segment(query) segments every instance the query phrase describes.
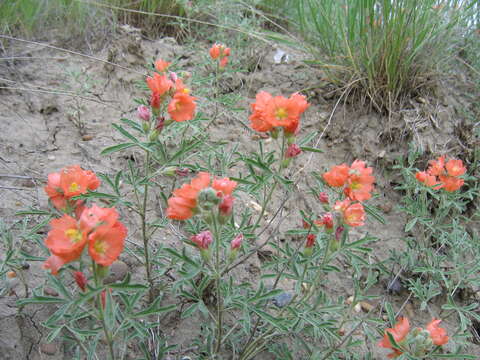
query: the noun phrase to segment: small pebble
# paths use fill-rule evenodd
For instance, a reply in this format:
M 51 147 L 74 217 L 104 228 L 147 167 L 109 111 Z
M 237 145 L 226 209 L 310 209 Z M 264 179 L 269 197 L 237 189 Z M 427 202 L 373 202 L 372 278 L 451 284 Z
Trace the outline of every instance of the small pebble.
M 57 349 L 56 345 L 52 343 L 42 343 L 40 346 L 40 348 L 41 352 L 47 355 L 53 355 L 56 353 Z
M 93 135 L 85 134 L 87 135 L 83 135 L 82 137 L 82 141 L 91 141 L 93 139 Z
M 386 202 L 380 205 L 379 206 L 382 211 L 387 214 L 391 212 L 392 208 L 392 204 L 388 202 Z
M 285 293 L 282 293 L 273 298 L 272 301 L 274 304 L 276 306 L 280 308 L 281 308 L 289 304 L 293 296 L 292 294 L 288 292 L 283 292 Z
M 47 159 L 51 161 L 55 160 L 55 156 L 54 155 L 50 155 L 46 158 L 49 158 Z
M 44 294 L 50 296 L 57 297 L 59 295 L 58 292 L 53 289 L 49 287 L 45 287 L 44 290 Z
M 399 294 L 402 290 L 402 285 L 400 280 L 398 277 L 394 277 L 396 278 L 391 279 L 388 284 L 387 289 L 390 293 L 397 294 Z
M 118 260 L 111 264 L 109 271 L 109 274 L 107 278 L 105 278 L 104 283 L 107 284 L 116 283 L 114 282 L 120 281 L 124 279 L 128 271 L 128 267 L 127 264 L 122 261 Z

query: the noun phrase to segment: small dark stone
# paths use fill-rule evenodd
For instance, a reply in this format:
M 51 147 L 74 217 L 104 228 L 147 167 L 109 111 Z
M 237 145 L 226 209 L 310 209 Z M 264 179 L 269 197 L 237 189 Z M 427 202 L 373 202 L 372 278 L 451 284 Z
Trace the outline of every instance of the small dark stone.
M 394 277 L 396 278 L 391 279 L 388 284 L 387 289 L 389 292 L 394 294 L 398 294 L 402 291 L 403 287 L 399 278 L 398 277 Z
M 274 304 L 276 306 L 281 308 L 289 304 L 293 296 L 292 294 L 288 292 L 283 292 L 285 293 L 282 293 L 273 298 L 272 301 Z
M 25 262 L 26 263 L 22 263 L 21 268 L 24 270 L 28 270 L 30 268 L 30 264 Z
M 42 343 L 41 345 L 40 343 L 40 348 L 41 352 L 47 355 L 51 355 L 50 356 L 55 354 L 57 350 L 57 346 L 55 344 L 51 343 Z

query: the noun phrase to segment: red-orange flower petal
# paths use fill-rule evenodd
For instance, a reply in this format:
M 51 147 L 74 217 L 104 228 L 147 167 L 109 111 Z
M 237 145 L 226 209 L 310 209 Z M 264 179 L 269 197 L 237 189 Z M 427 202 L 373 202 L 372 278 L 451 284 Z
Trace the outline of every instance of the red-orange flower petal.
M 348 225 L 353 227 L 362 226 L 364 225 L 365 219 L 365 211 L 363 205 L 360 203 L 356 203 L 354 204 L 349 206 L 344 210 L 343 215 L 344 222 Z
M 195 101 L 194 103 L 195 98 L 183 92 L 177 92 L 172 99 L 168 106 L 168 112 L 171 118 L 177 122 L 181 122 L 191 120 L 194 118 L 196 106 Z
M 216 59 L 220 56 L 221 52 L 221 45 L 220 45 L 216 43 L 210 48 L 209 53 L 212 59 Z
M 184 220 L 188 219 L 193 216 L 193 210 L 196 206 L 196 202 L 193 203 L 187 199 L 180 197 L 172 197 L 168 199 L 168 207 L 166 211 L 166 214 L 168 218 L 176 220 Z
M 123 250 L 124 246 L 124 241 L 127 235 L 127 229 L 121 222 L 117 221 L 113 226 L 106 225 L 102 225 L 96 228 L 88 237 L 89 247 L 89 254 L 96 263 L 103 266 L 109 266 L 116 260 Z
M 350 169 L 348 165 L 344 164 L 343 164 L 332 167 L 330 171 L 323 174 L 323 178 L 327 183 L 329 185 L 333 187 L 340 187 L 344 186 L 348 178 Z
M 237 185 L 237 182 L 233 181 L 228 178 L 224 178 L 222 179 L 215 179 L 213 182 L 212 186 L 215 190 L 220 191 L 225 195 L 231 195 L 233 191 Z
M 114 208 L 103 208 L 99 207 L 94 203 L 91 208 L 86 208 L 82 213 L 80 217 L 80 228 L 87 233 L 93 230 L 97 227 L 101 225 L 107 225 L 111 227 L 117 222 L 119 216 L 117 210 Z
M 161 59 L 158 59 L 155 63 L 155 68 L 160 72 L 164 72 L 171 64 L 171 62 L 168 62 Z
M 462 187 L 464 183 L 464 180 L 453 176 L 439 176 L 440 180 L 442 184 L 443 189 L 444 189 L 449 192 L 453 192 L 456 191 Z
M 444 175 L 445 171 L 444 167 L 445 165 L 445 157 L 443 156 L 441 157 L 440 157 L 436 160 L 431 160 L 429 163 L 429 167 L 427 171 L 430 175 L 437 176 Z
M 447 162 L 445 166 L 449 176 L 460 176 L 466 173 L 466 168 L 463 164 L 462 160 L 460 160 L 452 159 Z
M 392 348 L 392 345 L 388 336 L 387 333 L 389 333 L 393 336 L 394 340 L 398 343 L 405 339 L 410 330 L 410 325 L 408 319 L 405 317 L 399 319 L 399 321 L 395 324 L 394 328 L 389 328 L 385 330 L 384 338 L 378 343 L 379 348 L 380 347 L 393 349 L 394 353 L 390 354 L 389 357 L 390 358 L 396 357 L 402 353 L 401 351 Z
M 426 326 L 426 330 L 430 333 L 430 336 L 434 344 L 438 346 L 441 346 L 445 344 L 449 341 L 449 338 L 445 329 L 440 327 L 439 326 L 439 325 L 442 320 L 438 319 L 434 319 Z
M 272 130 L 273 125 L 266 120 L 264 116 L 265 110 L 268 103 L 272 100 L 272 96 L 268 92 L 262 91 L 256 95 L 256 99 L 255 103 L 251 104 L 251 108 L 253 112 L 249 119 L 250 120 L 252 129 L 261 132 L 266 132 Z

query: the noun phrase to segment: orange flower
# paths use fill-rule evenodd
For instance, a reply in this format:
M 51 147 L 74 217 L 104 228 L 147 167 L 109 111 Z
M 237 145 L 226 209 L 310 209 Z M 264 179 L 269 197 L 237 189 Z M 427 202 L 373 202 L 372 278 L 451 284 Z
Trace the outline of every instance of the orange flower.
M 429 161 L 429 165 L 430 165 L 427 171 L 430 175 L 436 176 L 443 175 L 445 171 L 444 167 L 445 163 L 445 157 L 443 156 L 438 158 L 438 160 L 433 160 Z
M 343 216 L 344 222 L 348 225 L 353 227 L 362 226 L 364 225 L 365 217 L 365 211 L 363 205 L 360 203 L 355 203 L 355 204 L 348 206 L 343 212 Z
M 60 219 L 53 219 L 50 223 L 51 228 L 44 243 L 53 255 L 48 259 L 44 265 L 44 268 L 52 269 L 51 270 L 54 275 L 58 273 L 59 268 L 65 264 L 73 261 L 80 257 L 87 240 L 86 232 L 82 231 L 79 225 L 75 219 L 65 213 Z
M 117 210 L 114 208 L 100 208 L 94 203 L 91 208 L 86 208 L 82 213 L 80 217 L 80 228 L 87 233 L 91 232 L 101 225 L 106 225 L 110 227 L 114 226 L 117 221 L 119 216 Z
M 215 60 L 219 58 L 219 67 L 222 68 L 226 66 L 228 62 L 228 57 L 230 54 L 230 48 L 225 47 L 224 45 L 218 44 L 216 43 L 211 47 L 209 51 L 211 58 Z
M 449 160 L 445 165 L 445 157 L 443 156 L 429 162 L 429 169 L 425 172 L 416 172 L 416 179 L 426 185 L 435 189 L 439 189 L 443 188 L 447 191 L 452 192 L 461 188 L 464 183 L 463 179 L 457 177 L 465 174 L 466 170 L 461 160 L 453 159 Z
M 231 195 L 233 191 L 237 185 L 237 182 L 233 181 L 228 178 L 225 178 L 221 179 L 214 179 L 211 187 L 218 191 L 221 191 L 223 195 Z
M 462 187 L 464 183 L 464 180 L 453 176 L 440 176 L 440 181 L 443 183 L 441 187 L 442 188 L 449 192 L 453 192 L 456 191 Z
M 253 113 L 250 117 L 251 125 L 253 129 L 262 132 L 269 131 L 274 127 L 281 126 L 287 134 L 297 134 L 299 127 L 300 116 L 309 106 L 306 100 L 305 96 L 295 93 L 288 99 L 282 96 L 272 97 L 269 93 L 262 91 L 256 95 L 256 102 L 251 105 Z
M 333 207 L 335 211 L 344 213 L 343 212 L 350 206 L 351 203 L 351 199 L 347 198 L 342 201 L 337 201 Z
M 268 103 L 272 100 L 272 96 L 268 93 L 263 91 L 256 95 L 256 102 L 250 105 L 253 112 L 249 119 L 250 120 L 252 129 L 261 132 L 267 132 L 273 129 L 273 125 L 265 120 L 264 115 L 265 110 Z
M 69 200 L 73 197 L 87 192 L 87 190 L 94 190 L 99 187 L 100 181 L 93 172 L 84 170 L 79 165 L 74 165 L 65 168 L 57 173 L 52 173 L 48 175 L 48 182 L 44 189 L 55 208 L 65 212 L 69 206 L 73 208 L 82 205 L 81 201 L 75 201 Z
M 306 100 L 305 96 L 298 93 L 295 93 L 291 95 L 290 100 L 291 101 L 295 103 L 297 107 L 299 112 L 299 116 L 293 121 L 292 121 L 290 125 L 284 127 L 285 132 L 289 133 L 290 134 L 297 134 L 299 130 L 299 124 L 300 116 L 310 105 Z
M 373 169 L 369 167 L 366 167 L 366 162 L 359 160 L 355 160 L 352 164 L 349 170 L 349 175 L 347 181 L 348 186 L 344 190 L 344 192 L 350 199 L 358 201 L 363 201 L 367 200 L 371 198 L 371 193 L 370 193 L 373 189 L 373 184 L 375 181 L 375 177 L 372 176 Z
M 222 58 L 219 63 L 220 68 L 224 68 L 228 63 L 228 56 L 227 58 L 226 56 Z
M 211 185 L 212 188 L 217 191 L 217 196 L 225 201 L 219 201 L 219 210 L 224 211 L 231 208 L 234 199 L 231 195 L 237 184 L 236 182 L 231 180 L 228 178 L 214 178 L 211 184 L 211 175 L 206 172 L 200 172 L 198 176 L 192 180 L 190 184 L 185 184 L 180 188 L 173 192 L 173 196 L 168 200 L 167 217 L 178 220 L 185 220 L 193 216 L 196 210 L 197 204 L 197 198 L 200 191 L 207 188 Z
M 173 85 L 172 81 L 168 79 L 167 75 L 161 75 L 157 73 L 154 73 L 153 77 L 147 77 L 146 82 L 152 93 L 151 96 L 151 106 L 158 109 L 162 101 L 162 97 L 165 93 L 171 89 Z
M 348 178 L 350 169 L 347 164 L 343 164 L 332 167 L 330 171 L 323 174 L 323 178 L 327 183 L 329 185 L 333 187 L 340 187 L 344 186 Z
M 220 45 L 216 43 L 210 48 L 209 52 L 212 59 L 216 60 L 220 56 L 221 52 Z
M 277 96 L 267 103 L 264 114 L 265 120 L 274 126 L 281 126 L 287 128 L 297 127 L 298 125 L 301 107 L 301 106 L 297 98 L 293 98 L 287 99 L 282 96 Z
M 98 226 L 88 237 L 89 247 L 89 254 L 96 263 L 103 266 L 110 266 L 118 257 L 123 250 L 124 246 L 124 241 L 127 235 L 127 229 L 121 222 L 117 221 L 112 227 L 107 224 Z
M 449 160 L 446 164 L 445 167 L 449 176 L 460 176 L 466 173 L 466 169 L 463 165 L 463 164 L 462 160 L 461 160 L 451 159 L 453 160 Z
M 168 200 L 167 217 L 171 219 L 181 220 L 185 220 L 193 216 L 194 210 L 197 204 L 196 200 L 199 192 L 210 185 L 210 174 L 206 172 L 200 172 L 197 177 L 192 180 L 190 184 L 185 184 L 180 188 L 174 191 L 173 196 Z
M 171 62 L 168 62 L 161 59 L 158 59 L 155 63 L 155 67 L 157 71 L 161 72 L 165 72 L 165 71 L 171 64 Z
M 432 340 L 435 345 L 440 346 L 445 344 L 448 342 L 449 338 L 445 329 L 438 326 L 442 320 L 438 319 L 433 319 L 426 327 L 426 329 L 430 334 Z
M 432 175 L 430 175 L 426 172 L 425 171 L 421 172 L 417 172 L 415 176 L 417 180 L 423 183 L 427 186 L 429 187 L 433 187 L 437 189 L 440 188 L 442 186 L 438 182 L 436 177 Z
M 197 99 L 183 92 L 177 92 L 172 99 L 168 106 L 168 112 L 171 118 L 177 122 L 181 122 L 193 119 L 195 111 L 196 105 L 194 101 Z
M 410 330 L 410 325 L 408 319 L 405 317 L 399 319 L 399 321 L 395 324 L 394 328 L 389 328 L 385 330 L 384 338 L 378 343 L 379 348 L 380 347 L 392 349 L 394 352 L 388 355 L 389 358 L 395 358 L 403 353 L 399 350 L 393 348 L 387 333 L 391 334 L 397 344 L 403 341 L 409 332 Z

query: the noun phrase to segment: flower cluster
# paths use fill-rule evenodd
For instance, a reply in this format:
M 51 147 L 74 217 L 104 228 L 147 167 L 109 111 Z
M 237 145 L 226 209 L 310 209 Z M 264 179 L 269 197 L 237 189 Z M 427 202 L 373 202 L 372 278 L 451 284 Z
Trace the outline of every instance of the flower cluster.
M 416 179 L 429 187 L 436 189 L 443 189 L 449 192 L 453 192 L 461 188 L 464 183 L 464 179 L 458 178 L 466 173 L 466 169 L 461 160 L 453 159 L 450 160 L 445 163 L 445 157 L 443 156 L 435 160 L 431 160 L 429 163 L 429 167 L 426 171 L 416 172 Z
M 190 91 L 176 73 L 172 72 L 166 73 L 170 63 L 159 59 L 155 64 L 157 72 L 147 77 L 146 82 L 151 91 L 150 104 L 156 114 L 158 114 L 163 103 L 169 98 L 170 100 L 167 106 L 167 110 L 172 120 L 179 122 L 190 120 L 194 117 L 196 106 L 195 102 L 196 98 L 189 95 Z M 143 119 L 148 119 L 151 117 L 145 112 L 145 108 L 139 109 L 139 116 Z
M 228 56 L 230 56 L 230 48 L 227 47 L 221 44 L 215 43 L 210 49 L 209 51 L 210 55 L 213 60 L 219 60 L 219 66 L 220 68 L 224 68 L 228 63 Z
M 218 178 L 212 177 L 208 172 L 200 172 L 189 184 L 185 184 L 180 188 L 175 190 L 172 197 L 168 200 L 167 217 L 178 220 L 186 220 L 202 210 L 211 210 L 213 206 L 217 208 L 220 216 L 229 216 L 231 213 L 234 199 L 232 193 L 238 183 L 227 178 Z
M 60 268 L 64 265 L 80 258 L 85 247 L 88 247 L 88 252 L 95 263 L 104 266 L 110 266 L 118 257 L 122 251 L 127 233 L 127 229 L 118 219 L 118 212 L 113 208 L 101 208 L 94 204 L 90 208 L 86 207 L 82 201 L 75 201 L 70 198 L 84 193 L 99 186 L 99 181 L 93 172 L 83 170 L 78 166 L 73 166 L 63 169 L 58 173 L 48 175 L 48 183 L 45 190 L 52 204 L 64 213 L 60 218 L 54 219 L 50 222 L 50 230 L 45 241 L 45 245 L 50 250 L 51 255 L 44 264 L 44 268 L 52 270 L 52 274 L 57 274 Z
M 371 191 L 373 191 L 375 179 L 372 175 L 373 169 L 369 167 L 366 167 L 366 162 L 359 160 L 355 160 L 350 167 L 349 165 L 343 164 L 335 166 L 329 171 L 323 174 L 323 178 L 329 186 L 343 188 L 344 193 L 350 200 L 362 202 L 371 198 Z
M 394 358 L 400 356 L 406 349 L 402 348 L 408 343 L 412 343 L 415 347 L 414 352 L 416 355 L 425 354 L 432 350 L 433 345 L 438 346 L 444 345 L 448 342 L 449 338 L 445 329 L 438 326 L 442 320 L 438 319 L 434 319 L 427 325 L 425 330 L 418 328 L 410 332 L 410 325 L 407 317 L 403 317 L 397 322 L 393 328 L 386 328 L 383 339 L 378 344 L 379 347 L 391 349 L 393 352 L 388 355 L 389 358 Z M 388 333 L 392 336 L 395 342 L 400 348 L 395 347 L 391 342 Z M 409 342 L 409 335 L 413 339 Z
M 305 110 L 309 107 L 306 97 L 296 92 L 288 98 L 281 96 L 273 96 L 267 92 L 263 91 L 256 95 L 256 99 L 255 103 L 251 104 L 252 114 L 249 118 L 253 129 L 260 132 L 266 132 L 271 131 L 275 128 L 280 127 L 284 129 L 285 134 L 290 135 L 295 135 L 299 132 L 300 117 Z
M 79 216 L 83 208 L 83 201 L 79 200 L 73 200 L 72 198 L 79 195 L 84 194 L 89 190 L 94 190 L 98 188 L 100 184 L 100 181 L 92 171 L 84 170 L 79 165 L 74 165 L 65 168 L 58 172 L 49 174 L 47 185 L 43 188 L 47 194 L 52 205 L 57 209 L 66 213 L 70 213 L 75 209 Z
M 363 226 L 366 218 L 364 206 L 362 202 L 371 198 L 371 193 L 374 187 L 375 178 L 372 174 L 374 169 L 367 167 L 365 162 L 360 160 L 355 160 L 351 166 L 343 164 L 332 167 L 329 171 L 323 174 L 323 178 L 328 185 L 335 188 L 343 188 L 342 194 L 346 197 L 342 200 L 337 200 L 331 207 L 329 195 L 325 192 L 321 192 L 318 197 L 319 200 L 326 212 L 310 224 L 304 221 L 303 228 L 310 228 L 313 224 L 317 227 L 324 227 L 326 233 L 331 234 L 335 237 L 334 246 L 339 244 L 346 226 L 353 227 Z M 314 244 L 313 238 L 310 235 L 307 239 L 306 248 L 311 248 Z

